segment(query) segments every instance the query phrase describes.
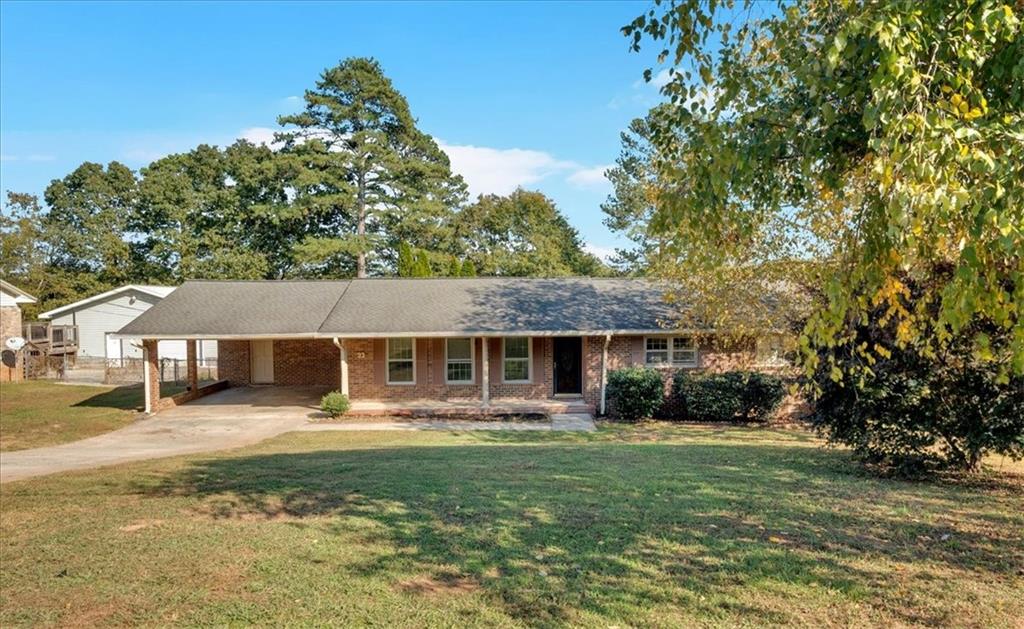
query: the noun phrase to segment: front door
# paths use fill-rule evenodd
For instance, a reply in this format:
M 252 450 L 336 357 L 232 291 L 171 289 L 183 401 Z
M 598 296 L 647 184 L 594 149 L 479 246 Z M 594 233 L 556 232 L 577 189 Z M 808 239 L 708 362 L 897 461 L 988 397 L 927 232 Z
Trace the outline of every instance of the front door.
M 554 362 L 554 394 L 582 394 L 582 337 L 555 337 L 554 342 L 553 354 Z
M 273 340 L 253 340 L 251 343 L 251 380 L 253 384 L 270 384 L 274 382 L 274 361 Z

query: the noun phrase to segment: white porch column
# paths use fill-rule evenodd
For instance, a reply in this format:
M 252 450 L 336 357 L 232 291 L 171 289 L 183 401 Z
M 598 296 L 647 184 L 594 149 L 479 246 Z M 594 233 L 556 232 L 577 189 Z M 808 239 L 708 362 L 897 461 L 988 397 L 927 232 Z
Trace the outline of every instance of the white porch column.
M 482 371 L 481 378 L 481 396 L 482 404 L 485 408 L 489 406 L 489 362 L 488 337 L 481 337 L 481 344 L 482 358 L 481 367 Z
M 142 347 L 144 386 L 144 412 L 148 415 L 153 413 L 153 410 L 151 400 L 151 382 L 150 371 L 149 350 L 144 344 Z
M 349 395 L 349 374 L 347 358 L 347 351 L 344 345 L 344 341 L 334 337 L 333 342 L 339 348 L 340 356 L 340 393 L 347 396 Z
M 611 338 L 611 334 L 606 334 L 603 347 L 601 370 L 600 411 L 601 416 L 606 414 L 606 393 L 608 369 L 608 357 Z

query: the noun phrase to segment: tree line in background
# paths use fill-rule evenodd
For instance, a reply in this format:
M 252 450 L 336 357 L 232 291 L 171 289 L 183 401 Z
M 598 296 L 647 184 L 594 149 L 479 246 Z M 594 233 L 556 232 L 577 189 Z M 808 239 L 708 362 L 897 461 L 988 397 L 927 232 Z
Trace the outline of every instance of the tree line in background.
M 552 276 L 609 274 L 610 269 L 583 248 L 583 240 L 548 197 L 538 192 L 517 190 L 507 196 L 485 195 L 470 203 L 462 178 L 451 171 L 449 160 L 430 136 L 419 130 L 406 102 L 373 59 L 351 58 L 324 72 L 313 89 L 306 91 L 303 111 L 280 118 L 281 130 L 270 147 L 240 140 L 224 148 L 206 145 L 157 160 L 137 172 L 115 161 L 105 166 L 89 161 L 47 187 L 42 202 L 33 195 L 9 192 L 0 224 L 0 273 L 41 299 L 35 310 L 43 310 L 127 283 L 178 284 L 189 278 L 271 279 L 364 277 L 370 275 L 429 276 Z

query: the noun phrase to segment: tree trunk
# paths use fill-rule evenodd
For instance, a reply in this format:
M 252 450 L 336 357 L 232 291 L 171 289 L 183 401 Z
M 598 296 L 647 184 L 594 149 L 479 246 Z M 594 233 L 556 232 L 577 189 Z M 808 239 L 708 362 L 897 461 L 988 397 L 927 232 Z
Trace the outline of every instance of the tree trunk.
M 360 241 L 360 249 L 357 255 L 357 278 L 366 278 L 366 259 L 365 252 L 362 247 L 362 238 L 365 234 L 366 211 L 365 204 L 365 183 L 364 176 L 360 175 L 358 183 L 357 216 L 357 235 Z

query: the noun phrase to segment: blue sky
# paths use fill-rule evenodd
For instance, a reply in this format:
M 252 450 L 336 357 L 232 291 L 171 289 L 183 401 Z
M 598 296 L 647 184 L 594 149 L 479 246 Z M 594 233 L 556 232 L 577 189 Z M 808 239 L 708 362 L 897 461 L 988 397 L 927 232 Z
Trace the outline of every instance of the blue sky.
M 655 60 L 653 51 L 633 54 L 618 29 L 648 7 L 648 2 L 454 3 L 152 3 L 1 3 L 0 10 L 0 188 L 40 194 L 51 179 L 61 177 L 83 161 L 121 161 L 136 169 L 165 154 L 187 150 L 202 142 L 224 145 L 238 137 L 267 138 L 276 126 L 276 116 L 299 109 L 298 98 L 323 69 L 348 56 L 376 56 L 398 89 L 406 96 L 422 130 L 437 138 L 473 191 L 505 193 L 520 185 L 550 194 L 595 251 L 604 252 L 619 242 L 602 224 L 599 205 L 611 189 L 600 173 L 617 158 L 620 131 L 659 100 L 656 86 L 642 83 L 642 71 Z

